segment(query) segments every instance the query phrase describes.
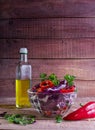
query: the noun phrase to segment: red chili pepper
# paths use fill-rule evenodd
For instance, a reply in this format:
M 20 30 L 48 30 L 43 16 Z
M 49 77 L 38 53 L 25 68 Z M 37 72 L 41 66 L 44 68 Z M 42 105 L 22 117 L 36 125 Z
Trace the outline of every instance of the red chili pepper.
M 95 118 L 95 102 L 93 101 L 86 103 L 85 105 L 76 110 L 69 114 L 65 117 L 62 119 L 67 120 L 79 120 L 91 118 Z

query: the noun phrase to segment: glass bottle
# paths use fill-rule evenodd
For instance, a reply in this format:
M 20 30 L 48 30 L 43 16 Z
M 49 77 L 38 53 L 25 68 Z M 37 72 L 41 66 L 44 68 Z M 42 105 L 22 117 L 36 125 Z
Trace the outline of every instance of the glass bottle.
M 27 56 L 28 52 L 27 48 L 21 48 L 20 51 L 20 60 L 16 68 L 16 107 L 19 108 L 30 107 L 30 103 L 27 91 L 31 86 L 31 65 L 28 64 L 28 61 Z

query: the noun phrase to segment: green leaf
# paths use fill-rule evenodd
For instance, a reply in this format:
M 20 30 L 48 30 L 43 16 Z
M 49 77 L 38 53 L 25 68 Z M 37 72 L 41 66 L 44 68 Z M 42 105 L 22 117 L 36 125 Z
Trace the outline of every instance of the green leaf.
M 8 120 L 8 122 L 16 124 L 26 125 L 27 124 L 31 124 L 35 122 L 35 116 L 31 116 L 33 115 L 29 116 L 17 114 L 7 114 L 3 117 L 7 120 Z
M 52 80 L 57 79 L 57 77 L 53 72 L 52 74 L 47 77 Z
M 64 78 L 67 82 L 69 86 L 75 85 L 74 84 L 73 80 L 74 81 L 75 80 L 75 76 L 67 74 L 67 75 L 64 76 Z
M 43 81 L 47 79 L 47 74 L 45 73 L 41 73 L 40 76 L 41 81 Z
M 59 115 L 56 117 L 56 121 L 57 123 L 61 123 L 62 121 L 63 120 L 61 115 Z
M 52 74 L 48 76 L 48 79 L 52 81 L 54 84 L 54 85 L 58 85 L 59 83 L 59 81 L 57 77 L 53 72 Z
M 53 73 L 48 76 L 46 73 L 41 73 L 40 76 L 41 81 L 47 80 L 51 80 L 54 84 L 54 85 L 58 85 L 59 83 L 59 81 L 56 75 Z

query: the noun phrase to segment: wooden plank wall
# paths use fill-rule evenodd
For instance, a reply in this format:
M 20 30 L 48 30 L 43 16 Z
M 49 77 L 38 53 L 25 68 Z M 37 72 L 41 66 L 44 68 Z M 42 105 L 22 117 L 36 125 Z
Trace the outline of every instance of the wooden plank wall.
M 48 74 L 53 73 L 57 74 L 60 79 L 62 79 L 64 75 L 68 73 L 76 76 L 76 80 L 75 82 L 78 89 L 78 96 L 80 97 L 95 96 L 95 1 L 93 0 L 37 0 L 0 0 L 0 97 L 15 97 L 15 68 L 17 63 L 19 59 L 19 55 L 18 52 L 21 47 L 27 47 L 29 51 L 29 56 L 28 54 L 29 61 L 33 68 L 33 75 L 32 77 L 33 85 L 39 82 L 39 75 L 42 71 Z

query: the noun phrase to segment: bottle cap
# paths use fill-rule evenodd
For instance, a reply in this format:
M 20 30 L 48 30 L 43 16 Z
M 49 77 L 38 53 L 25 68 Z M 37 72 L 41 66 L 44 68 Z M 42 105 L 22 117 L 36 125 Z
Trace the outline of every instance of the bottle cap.
M 27 48 L 20 48 L 20 53 L 22 53 L 27 54 L 28 52 Z

